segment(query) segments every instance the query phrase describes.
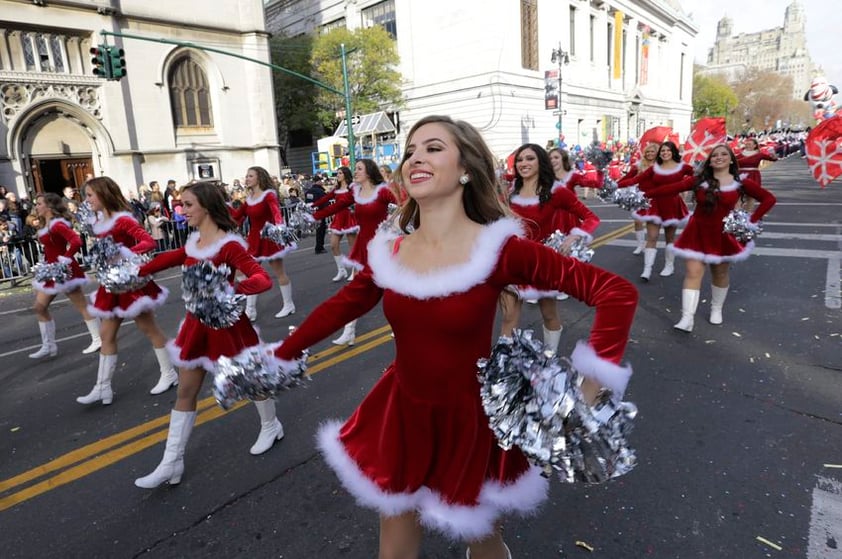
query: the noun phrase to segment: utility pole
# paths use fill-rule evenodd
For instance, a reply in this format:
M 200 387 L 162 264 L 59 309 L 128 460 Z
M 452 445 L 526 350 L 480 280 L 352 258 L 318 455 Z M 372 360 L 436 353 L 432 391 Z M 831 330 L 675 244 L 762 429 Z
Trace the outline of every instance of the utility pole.
M 355 163 L 355 139 L 353 127 L 353 121 L 351 109 L 351 100 L 347 68 L 345 44 L 340 44 L 342 68 L 344 91 L 346 119 L 346 126 L 348 137 L 350 168 L 353 170 Z
M 552 50 L 552 54 L 551 61 L 558 64 L 558 137 L 559 145 L 560 147 L 563 136 L 563 130 L 562 126 L 563 120 L 562 97 L 562 85 L 563 81 L 562 74 L 562 70 L 563 66 L 569 63 L 569 53 L 563 50 L 562 47 L 561 42 L 559 42 L 558 48 Z

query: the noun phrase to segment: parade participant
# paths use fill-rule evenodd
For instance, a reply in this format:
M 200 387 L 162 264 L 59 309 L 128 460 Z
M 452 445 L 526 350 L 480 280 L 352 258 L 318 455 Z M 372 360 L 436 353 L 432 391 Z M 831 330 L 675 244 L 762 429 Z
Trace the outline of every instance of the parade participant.
M 631 167 L 628 173 L 618 180 L 618 187 L 628 186 L 632 179 L 643 172 L 654 164 L 658 156 L 658 144 L 653 142 L 646 145 L 643 149 L 641 159 Z M 642 253 L 646 245 L 646 232 L 643 221 L 634 218 L 634 229 L 637 245 L 632 254 L 638 255 Z
M 762 161 L 777 161 L 778 157 L 773 153 L 769 154 L 759 150 L 757 139 L 754 137 L 747 137 L 743 144 L 743 149 L 737 156 L 737 160 L 740 170 L 741 178 L 747 178 L 759 185 L 762 186 L 762 179 L 760 171 L 760 166 Z M 750 212 L 753 208 L 753 202 L 750 197 L 743 202 L 743 209 Z
M 188 311 L 176 337 L 168 346 L 173 360 L 179 367 L 179 384 L 176 402 L 170 416 L 168 435 L 162 460 L 152 473 L 135 480 L 136 487 L 151 489 L 166 483 L 173 485 L 180 482 L 184 468 L 183 456 L 196 418 L 197 399 L 207 372 L 214 372 L 219 357 L 235 357 L 260 347 L 261 343 L 249 319 L 243 314 L 235 324 L 226 328 L 210 328 Z M 229 279 L 236 293 L 251 295 L 271 289 L 272 280 L 264 269 L 248 252 L 248 245 L 236 232 L 236 224 L 230 215 L 219 187 L 209 182 L 199 182 L 186 187 L 181 195 L 189 225 L 195 228 L 184 247 L 160 254 L 140 269 L 141 275 L 149 275 L 165 269 L 183 265 L 188 267 L 207 261 L 215 266 L 226 265 L 232 270 Z M 257 455 L 267 451 L 284 436 L 283 427 L 276 415 L 274 400 L 270 398 L 255 402 L 261 421 L 261 429 L 257 440 L 250 450 L 250 454 Z M 245 279 L 234 284 L 234 277 L 236 270 L 245 275 Z
M 118 353 L 117 335 L 123 319 L 133 319 L 138 327 L 151 342 L 159 365 L 160 377 L 155 386 L 150 390 L 150 394 L 161 394 L 178 383 L 178 377 L 166 350 L 166 337 L 155 321 L 153 310 L 164 304 L 168 294 L 168 290 L 151 281 L 139 289 L 121 294 L 111 293 L 102 286 L 92 296 L 88 311 L 92 316 L 100 318 L 101 347 L 97 380 L 91 392 L 76 399 L 80 404 L 90 404 L 100 401 L 105 405 L 111 404 L 113 397 L 111 382 L 116 369 Z M 114 242 L 137 254 L 143 254 L 155 250 L 156 244 L 150 235 L 133 217 L 128 203 L 117 184 L 110 177 L 95 177 L 84 184 L 85 197 L 92 210 L 102 216 L 91 226 L 98 238 L 111 237 Z
M 567 254 L 574 243 L 583 237 L 588 243 L 601 220 L 578 199 L 570 188 L 553 188 L 555 175 L 547 151 L 535 144 L 524 144 L 515 151 L 515 178 L 509 202 L 512 211 L 524 221 L 529 239 L 541 243 L 554 232 L 557 224 L 556 215 L 560 212 L 570 213 L 573 217 L 570 221 L 582 225 L 571 227 L 566 233 L 562 253 Z M 562 330 L 556 300 L 557 292 L 541 290 L 529 285 L 519 285 L 514 292 L 506 291 L 501 298 L 502 318 L 501 333 L 509 336 L 519 322 L 523 300 L 537 299 L 543 322 L 543 338 L 545 346 L 553 351 L 557 350 Z
M 692 176 L 668 185 L 661 186 L 649 191 L 648 195 L 656 199 L 673 196 L 684 191 L 693 191 L 696 200 L 695 209 L 686 227 L 672 248 L 673 252 L 686 259 L 686 269 L 682 292 L 682 308 L 681 319 L 673 328 L 691 333 L 694 325 L 694 315 L 699 302 L 701 285 L 706 264 L 710 264 L 712 288 L 710 322 L 715 325 L 723 323 L 722 310 L 730 286 L 729 271 L 730 262 L 746 260 L 754 247 L 753 240 L 744 245 L 723 230 L 723 221 L 738 204 L 741 194 L 744 193 L 760 202 L 750 217 L 752 224 L 758 221 L 777 203 L 774 195 L 749 178 L 740 181 L 737 158 L 727 145 L 717 145 L 703 164 L 698 178 Z
M 360 227 L 357 223 L 352 211 L 347 207 L 335 213 L 327 230 L 330 234 L 330 246 L 337 268 L 337 273 L 332 279 L 333 283 L 346 279 L 349 275 L 344 263 L 340 245 L 342 237 L 346 237 L 348 245 L 353 248 Z M 351 170 L 345 166 L 337 168 L 336 177 L 337 184 L 334 189 L 313 203 L 314 208 L 320 209 L 332 202 L 338 197 L 350 195 L 349 188 L 353 180 Z
M 590 399 L 602 383 L 631 371 L 620 364 L 636 307 L 637 293 L 630 283 L 614 274 L 561 255 L 547 247 L 520 237 L 522 225 L 511 216 L 497 194 L 494 158 L 478 131 L 468 124 L 442 115 L 420 119 L 410 130 L 398 172 L 410 197 L 400 213 L 400 229 L 415 228 L 409 235 L 383 230 L 371 241 L 368 265 L 340 292 L 317 308 L 274 352 L 283 364 L 294 367 L 305 349 L 326 336 L 345 321 L 364 314 L 383 298 L 385 314 L 396 334 L 396 358 L 348 421 L 324 424 L 318 436 L 320 448 L 345 487 L 363 505 L 380 513 L 380 557 L 418 557 L 424 526 L 466 543 L 470 559 L 500 559 L 512 557 L 502 537 L 500 522 L 504 513 L 531 514 L 547 496 L 547 481 L 517 447 L 507 451 L 498 446 L 481 403 L 476 360 L 488 356 L 498 297 L 509 284 L 531 284 L 546 290 L 563 290 L 597 308 L 588 344 L 582 341 L 572 356 L 574 365 L 587 372 L 584 390 Z
M 247 218 L 249 222 L 249 228 L 247 239 L 250 254 L 259 262 L 268 262 L 277 278 L 283 301 L 281 310 L 275 314 L 275 318 L 281 318 L 294 314 L 296 309 L 292 297 L 292 287 L 291 282 L 285 271 L 283 256 L 294 250 L 294 246 L 279 245 L 270 239 L 261 237 L 261 231 L 266 223 L 282 224 L 283 220 L 277 193 L 273 187 L 269 173 L 262 167 L 255 166 L 248 169 L 245 179 L 245 185 L 249 194 L 244 203 L 232 211 L 232 216 L 237 223 L 241 223 Z M 257 294 L 250 294 L 247 299 L 246 315 L 254 322 L 257 318 Z
M 660 197 L 656 199 L 650 199 L 651 204 L 649 208 L 633 212 L 634 217 L 646 223 L 646 246 L 644 250 L 644 269 L 640 276 L 643 281 L 649 281 L 657 253 L 657 243 L 661 227 L 663 227 L 666 244 L 665 265 L 660 274 L 663 278 L 674 274 L 674 254 L 671 250 L 674 240 L 677 227 L 685 223 L 689 214 L 686 205 L 681 197 L 677 194 L 671 197 Z M 622 187 L 637 184 L 645 196 L 650 189 L 673 182 L 683 177 L 693 174 L 693 167 L 683 163 L 677 146 L 671 140 L 660 144 L 655 164 L 637 175 L 617 185 Z
M 577 186 L 585 188 L 600 188 L 603 176 L 599 173 L 588 176 L 582 173 L 572 171 L 572 166 L 569 153 L 565 150 L 558 148 L 551 148 L 548 153 L 556 181 L 552 187 L 552 192 L 559 188 L 567 188 L 575 194 Z M 563 210 L 556 213 L 556 218 L 555 228 L 566 234 L 575 228 L 581 228 L 582 220 L 573 213 Z
M 37 232 L 37 237 L 43 247 L 44 261 L 51 264 L 61 262 L 69 267 L 70 277 L 59 284 L 52 280 L 40 281 L 34 280 L 32 286 L 36 292 L 34 310 L 37 316 L 42 342 L 41 348 L 28 356 L 33 359 L 57 355 L 57 347 L 55 339 L 55 323 L 48 309 L 57 294 L 62 293 L 67 297 L 82 316 L 91 338 L 91 342 L 81 353 L 88 354 L 97 351 L 101 345 L 98 320 L 88 313 L 86 300 L 81 288 L 88 281 L 74 256 L 82 246 L 82 241 L 71 225 L 73 218 L 61 197 L 54 193 L 43 193 L 36 197 L 35 212 L 45 226 Z
M 352 275 L 365 267 L 368 259 L 368 244 L 374 236 L 378 226 L 389 216 L 389 205 L 398 203 L 374 161 L 370 159 L 360 159 L 355 162 L 354 175 L 354 183 L 350 185 L 350 192 L 336 196 L 334 203 L 314 213 L 315 219 L 324 219 L 354 205 L 354 215 L 359 226 L 358 236 L 352 247 L 351 253 L 345 263 L 352 268 Z M 356 320 L 346 324 L 340 337 L 332 342 L 337 345 L 353 345 L 355 341 L 355 332 Z

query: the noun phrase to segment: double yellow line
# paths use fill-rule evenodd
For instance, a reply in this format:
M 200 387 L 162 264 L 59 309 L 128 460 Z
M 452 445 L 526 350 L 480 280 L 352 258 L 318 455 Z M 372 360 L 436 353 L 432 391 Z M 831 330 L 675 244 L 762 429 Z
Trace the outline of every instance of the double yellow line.
M 629 224 L 594 239 L 590 245 L 593 249 L 606 244 L 613 240 L 624 236 L 633 231 L 634 223 L 629 223 Z
M 88 475 L 135 454 L 166 439 L 169 415 L 165 415 L 80 448 L 39 466 L 0 482 L 0 494 L 14 492 L 0 498 L 0 512 L 15 505 Z M 308 373 L 311 375 L 388 342 L 392 341 L 390 326 L 386 325 L 357 337 L 355 347 L 333 346 L 309 357 Z M 244 406 L 248 402 L 240 402 L 227 411 L 217 406 L 214 398 L 210 397 L 198 402 L 197 409 L 196 426 L 206 423 Z M 30 485 L 26 485 L 38 479 L 42 480 Z

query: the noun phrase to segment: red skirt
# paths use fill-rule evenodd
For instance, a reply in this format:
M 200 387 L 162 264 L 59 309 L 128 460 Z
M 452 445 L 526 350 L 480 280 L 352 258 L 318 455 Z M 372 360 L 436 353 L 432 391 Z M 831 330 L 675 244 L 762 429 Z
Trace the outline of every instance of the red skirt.
M 215 363 L 221 357 L 235 357 L 244 351 L 260 345 L 260 340 L 254 328 L 248 318 L 243 314 L 238 322 L 228 328 L 220 329 L 213 329 L 203 324 L 193 315 L 188 313 L 180 325 L 177 337 L 166 344 L 172 361 L 176 366 L 187 368 L 201 368 L 213 373 L 215 369 Z
M 33 280 L 32 285 L 33 289 L 49 295 L 53 295 L 61 293 L 68 293 L 85 285 L 88 281 L 83 271 L 75 259 L 70 263 L 71 276 L 69 280 L 58 284 L 51 280 L 45 282 L 41 282 Z
M 688 219 L 689 211 L 680 195 L 650 198 L 650 207 L 644 210 L 637 210 L 632 213 L 633 217 L 640 221 L 655 223 L 666 227 L 683 225 Z
M 164 304 L 169 293 L 167 289 L 156 284 L 154 280 L 150 280 L 143 288 L 131 292 L 116 294 L 109 292 L 102 286 L 91 296 L 91 304 L 88 305 L 87 310 L 92 316 L 104 319 L 111 318 L 134 318 L 144 312 L 151 311 Z
M 334 215 L 328 229 L 330 233 L 338 235 L 351 234 L 357 233 L 360 229 L 352 212 L 348 209 L 344 209 L 334 214 Z

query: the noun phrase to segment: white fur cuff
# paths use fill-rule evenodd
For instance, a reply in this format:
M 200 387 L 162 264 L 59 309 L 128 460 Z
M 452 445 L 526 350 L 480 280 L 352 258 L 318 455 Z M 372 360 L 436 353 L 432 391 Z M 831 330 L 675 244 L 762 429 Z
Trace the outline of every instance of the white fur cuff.
M 631 366 L 624 366 L 615 364 L 598 356 L 593 348 L 585 342 L 579 341 L 576 346 L 570 358 L 574 367 L 586 377 L 596 381 L 601 385 L 613 391 L 617 399 L 622 399 L 625 390 L 632 374 Z

